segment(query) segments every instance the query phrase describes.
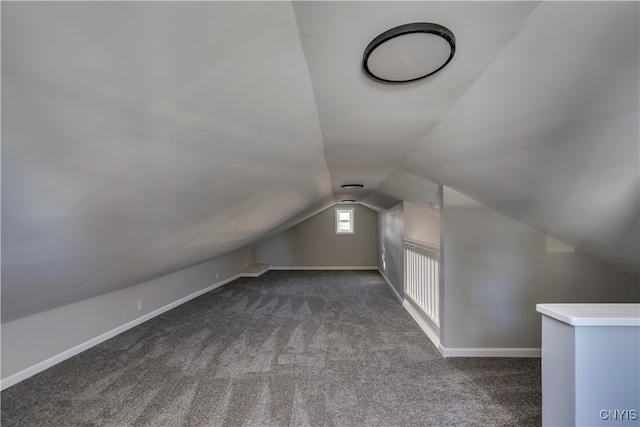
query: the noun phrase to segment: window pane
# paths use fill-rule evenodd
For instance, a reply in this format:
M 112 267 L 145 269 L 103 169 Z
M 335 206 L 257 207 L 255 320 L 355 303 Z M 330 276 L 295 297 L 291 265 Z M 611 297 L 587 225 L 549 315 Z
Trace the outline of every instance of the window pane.
M 350 211 L 340 211 L 341 212 L 338 212 L 340 222 L 341 221 L 350 221 L 351 213 Z
M 350 231 L 351 229 L 351 223 L 347 221 L 340 221 L 339 224 L 339 231 Z

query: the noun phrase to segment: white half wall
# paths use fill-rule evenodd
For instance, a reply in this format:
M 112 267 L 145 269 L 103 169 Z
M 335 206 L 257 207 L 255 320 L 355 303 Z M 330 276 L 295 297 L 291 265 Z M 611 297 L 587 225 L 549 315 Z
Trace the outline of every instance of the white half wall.
M 254 263 L 254 248 L 248 248 L 195 266 L 124 289 L 5 323 L 1 325 L 1 361 L 2 389 L 6 388 L 135 326 L 174 307 L 237 278 L 244 267 Z M 142 309 L 137 309 L 138 300 Z
M 445 186 L 441 214 L 443 218 L 444 292 L 443 322 L 441 319 L 441 344 L 450 355 L 491 354 L 501 349 L 512 351 L 522 349 L 532 352 L 541 347 L 541 317 L 536 311 L 536 303 L 572 303 L 639 302 L 640 294 L 637 278 L 617 270 L 579 251 L 548 250 L 547 235 L 499 213 Z

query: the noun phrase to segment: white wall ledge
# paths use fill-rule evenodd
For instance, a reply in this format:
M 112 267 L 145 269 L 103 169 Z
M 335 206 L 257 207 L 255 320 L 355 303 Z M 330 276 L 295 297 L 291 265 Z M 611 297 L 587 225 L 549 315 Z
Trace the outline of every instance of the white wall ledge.
M 536 310 L 545 315 L 573 326 L 640 326 L 640 304 L 537 304 Z

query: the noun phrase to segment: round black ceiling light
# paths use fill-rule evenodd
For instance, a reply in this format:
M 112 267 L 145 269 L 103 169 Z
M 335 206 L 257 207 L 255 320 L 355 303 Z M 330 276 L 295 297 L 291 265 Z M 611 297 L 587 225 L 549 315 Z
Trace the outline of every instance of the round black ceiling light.
M 410 23 L 393 28 L 381 34 L 372 40 L 366 48 L 363 57 L 363 69 L 366 75 L 377 81 L 391 83 L 401 83 L 414 81 L 430 76 L 446 66 L 454 56 L 456 48 L 455 36 L 450 30 L 443 26 L 433 23 Z
M 359 189 L 363 188 L 363 185 L 361 184 L 345 184 L 341 186 L 341 187 L 345 189 Z

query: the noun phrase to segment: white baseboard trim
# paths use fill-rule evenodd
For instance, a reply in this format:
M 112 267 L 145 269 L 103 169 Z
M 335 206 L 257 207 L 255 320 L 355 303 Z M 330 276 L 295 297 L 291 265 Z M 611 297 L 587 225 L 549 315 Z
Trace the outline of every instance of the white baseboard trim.
M 308 270 L 364 270 L 378 270 L 378 266 L 272 266 L 268 269 L 278 271 L 285 271 Z
M 427 322 L 433 322 L 434 325 L 438 328 L 439 328 L 439 324 L 430 316 L 423 311 L 420 307 L 419 303 L 413 298 L 408 294 L 406 294 L 405 301 L 405 303 L 410 303 L 412 307 L 413 308 L 419 313 L 427 319 Z
M 385 281 L 393 292 L 396 297 L 401 304 L 404 304 L 404 299 L 400 295 L 384 273 L 380 268 L 376 268 L 382 276 Z
M 427 336 L 433 343 L 435 345 L 436 349 L 440 349 L 441 347 L 438 333 L 432 329 L 430 325 L 426 322 L 419 311 L 408 301 L 404 301 L 403 306 L 410 315 Z
M 239 277 L 259 277 L 270 270 L 270 268 L 269 267 L 265 267 L 264 269 L 257 272 L 246 272 L 240 273 Z
M 12 375 L 0 381 L 0 390 L 4 390 L 26 379 L 51 367 L 82 352 L 132 328 L 197 297 L 233 281 L 240 277 L 240 273 L 229 278 L 200 290 L 164 306 L 122 325 L 82 343 Z
M 439 349 L 443 357 L 520 357 L 541 358 L 541 348 L 446 348 L 441 345 L 440 344 Z

